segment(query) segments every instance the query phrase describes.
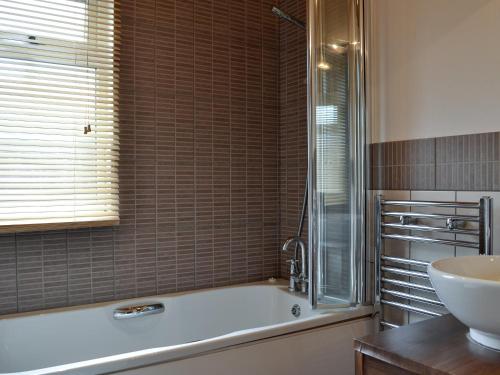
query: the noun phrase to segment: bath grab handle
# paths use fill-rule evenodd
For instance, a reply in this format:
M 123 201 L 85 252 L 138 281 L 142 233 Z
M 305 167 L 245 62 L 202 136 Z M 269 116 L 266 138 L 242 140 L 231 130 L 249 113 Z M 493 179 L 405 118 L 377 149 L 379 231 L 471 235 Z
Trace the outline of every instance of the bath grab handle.
M 120 320 L 123 319 L 136 318 L 148 315 L 157 314 L 161 313 L 165 311 L 165 307 L 163 303 L 157 303 L 153 304 L 132 306 L 115 309 L 113 315 L 114 319 Z

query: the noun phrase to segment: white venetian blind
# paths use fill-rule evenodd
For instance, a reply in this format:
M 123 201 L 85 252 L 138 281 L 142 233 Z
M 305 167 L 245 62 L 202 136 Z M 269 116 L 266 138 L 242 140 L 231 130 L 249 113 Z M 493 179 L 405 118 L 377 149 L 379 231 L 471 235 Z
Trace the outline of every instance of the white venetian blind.
M 117 70 L 118 53 L 115 32 L 118 25 L 117 0 L 0 0 L 0 231 L 18 231 L 49 227 L 57 228 L 112 224 L 118 222 L 118 173 Z
M 342 205 L 349 202 L 350 194 L 350 149 L 348 107 L 348 86 L 347 55 L 336 53 L 325 54 L 324 61 L 330 68 L 318 71 L 320 93 L 320 104 L 316 108 L 317 135 L 318 169 L 317 173 L 318 183 L 318 190 L 323 193 L 324 203 L 332 205 Z

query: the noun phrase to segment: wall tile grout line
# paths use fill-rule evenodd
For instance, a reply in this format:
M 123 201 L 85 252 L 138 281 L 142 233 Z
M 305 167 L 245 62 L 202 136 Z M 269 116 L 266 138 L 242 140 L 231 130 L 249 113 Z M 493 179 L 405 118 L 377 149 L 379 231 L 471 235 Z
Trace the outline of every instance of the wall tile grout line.
M 69 235 L 68 231 L 65 231 L 66 253 L 67 257 L 66 258 L 66 306 L 70 306 L 70 271 L 69 273 L 70 267 L 70 248 L 69 243 L 70 245 L 69 239 Z
M 158 268 L 159 261 L 158 244 L 158 209 L 159 205 L 158 196 L 158 149 L 158 127 L 159 129 L 157 109 L 158 105 L 158 87 L 155 87 L 155 91 L 154 94 L 155 98 L 154 103 L 154 120 L 155 142 L 154 158 L 155 174 L 155 265 L 156 263 L 155 272 L 155 293 L 159 295 Z M 155 32 L 154 41 L 154 62 L 155 60 L 154 68 L 154 72 L 155 82 L 158 82 L 158 62 L 157 49 L 156 47 L 158 43 L 157 39 L 157 35 Z M 157 0 L 155 0 L 154 3 L 155 14 L 154 21 L 155 29 L 157 29 L 157 22 L 158 4 Z
M 178 264 L 178 250 L 177 246 L 178 242 L 178 230 L 177 222 L 178 212 L 178 208 L 176 203 L 174 203 L 175 231 L 175 243 L 176 247 L 174 251 L 175 255 L 175 291 L 179 291 L 179 285 L 178 281 L 179 277 Z M 178 172 L 177 168 L 178 164 L 177 151 L 178 144 L 177 143 L 177 134 L 178 132 L 177 127 L 174 127 L 174 197 L 177 197 L 178 179 Z M 174 24 L 174 56 L 177 55 L 177 41 L 178 37 L 177 32 L 177 5 L 176 0 L 174 0 Z M 177 96 L 177 82 L 174 78 L 173 86 L 174 84 L 174 95 Z M 177 117 L 177 106 L 178 105 L 174 104 L 174 122 Z M 178 76 L 177 75 L 177 64 L 174 63 L 174 77 Z
M 213 64 L 214 46 L 214 29 L 213 25 L 214 21 L 214 3 L 212 0 L 211 7 L 211 15 L 210 24 L 211 42 L 212 40 L 211 49 L 211 57 L 212 61 L 211 72 L 211 101 L 210 105 L 211 117 L 211 173 L 212 177 L 211 182 L 211 221 L 212 225 L 211 242 L 211 288 L 215 285 L 215 219 L 215 194 L 214 177 L 215 173 L 214 168 L 215 161 L 214 154 L 214 84 L 214 68 Z
M 136 238 L 137 230 L 137 222 L 136 218 L 137 212 L 137 201 L 136 197 L 137 185 L 137 149 L 135 146 L 134 151 L 134 177 L 133 175 L 134 187 L 134 234 L 133 246 L 134 252 L 134 297 L 138 297 L 137 280 L 137 242 Z M 137 0 L 133 0 L 134 10 L 133 43 L 133 59 L 134 63 L 133 68 L 133 83 L 135 87 L 137 80 L 137 73 L 136 69 L 135 62 L 137 58 L 136 54 L 137 48 Z M 137 145 L 137 122 L 136 115 L 137 101 L 135 90 L 133 93 L 133 106 L 134 110 L 133 117 L 133 125 L 134 145 Z
M 193 115 L 193 132 L 192 136 L 193 148 L 193 162 L 194 184 L 194 265 L 194 277 L 193 284 L 196 289 L 197 283 L 197 273 L 198 245 L 197 237 L 198 231 L 197 209 L 198 199 L 198 176 L 196 167 L 197 153 L 195 138 L 198 116 L 196 108 L 196 95 L 197 91 L 196 86 L 197 77 L 196 72 L 196 46 L 197 48 L 196 39 L 196 8 L 194 2 L 192 2 L 193 7 L 191 11 L 193 22 L 193 33 L 192 37 L 193 41 L 193 69 L 192 73 L 193 79 Z
M 42 303 L 44 308 L 46 308 L 46 290 L 45 269 L 45 251 L 44 240 L 44 236 L 40 234 L 41 250 L 41 273 L 42 279 L 41 277 L 42 285 Z
M 15 239 L 14 243 L 15 251 L 15 257 L 16 277 L 16 310 L 19 311 L 19 292 L 20 294 L 19 285 L 19 258 L 18 253 L 19 255 L 18 242 L 18 234 L 14 234 L 14 239 Z
M 437 158 L 437 140 L 435 139 L 433 140 L 434 146 L 434 167 L 433 165 L 434 173 L 434 190 L 438 189 L 437 188 L 437 162 L 436 164 Z

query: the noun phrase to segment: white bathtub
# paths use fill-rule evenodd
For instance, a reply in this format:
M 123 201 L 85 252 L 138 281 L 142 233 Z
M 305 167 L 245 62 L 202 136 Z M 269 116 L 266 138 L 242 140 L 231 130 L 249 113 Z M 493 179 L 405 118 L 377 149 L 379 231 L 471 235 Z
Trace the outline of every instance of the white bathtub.
M 0 319 L 0 374 L 104 374 L 112 372 L 127 374 L 192 374 L 202 371 L 206 374 L 262 374 L 271 373 L 303 374 L 303 369 L 320 366 L 316 372 L 342 375 L 353 372 L 352 337 L 369 333 L 373 328 L 372 320 L 366 317 L 372 312 L 368 307 L 345 309 L 320 309 L 312 311 L 303 297 L 290 294 L 282 284 L 259 283 L 194 292 L 92 305 L 88 307 L 61 309 L 48 312 L 10 315 Z M 122 320 L 113 319 L 113 312 L 117 307 L 163 302 L 166 311 L 157 314 Z M 297 319 L 290 311 L 295 304 L 300 306 L 301 314 Z

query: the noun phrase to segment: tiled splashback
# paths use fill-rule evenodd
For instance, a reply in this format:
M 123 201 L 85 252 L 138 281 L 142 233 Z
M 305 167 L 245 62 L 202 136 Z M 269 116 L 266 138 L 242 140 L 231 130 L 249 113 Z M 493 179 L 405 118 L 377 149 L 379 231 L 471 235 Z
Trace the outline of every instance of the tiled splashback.
M 120 166 L 120 202 L 121 224 L 114 228 L 88 229 L 0 236 L 0 313 L 32 310 L 149 295 L 264 279 L 278 274 L 279 190 L 279 45 L 278 22 L 271 12 L 272 0 L 122 0 L 120 116 L 121 155 Z M 303 179 L 289 176 L 288 180 L 301 185 Z M 297 48 L 291 39 L 286 48 Z M 294 147 L 293 151 L 297 156 L 302 150 Z
M 436 190 L 471 191 L 500 191 L 500 132 L 458 136 L 380 143 L 371 145 L 372 189 L 397 190 Z

